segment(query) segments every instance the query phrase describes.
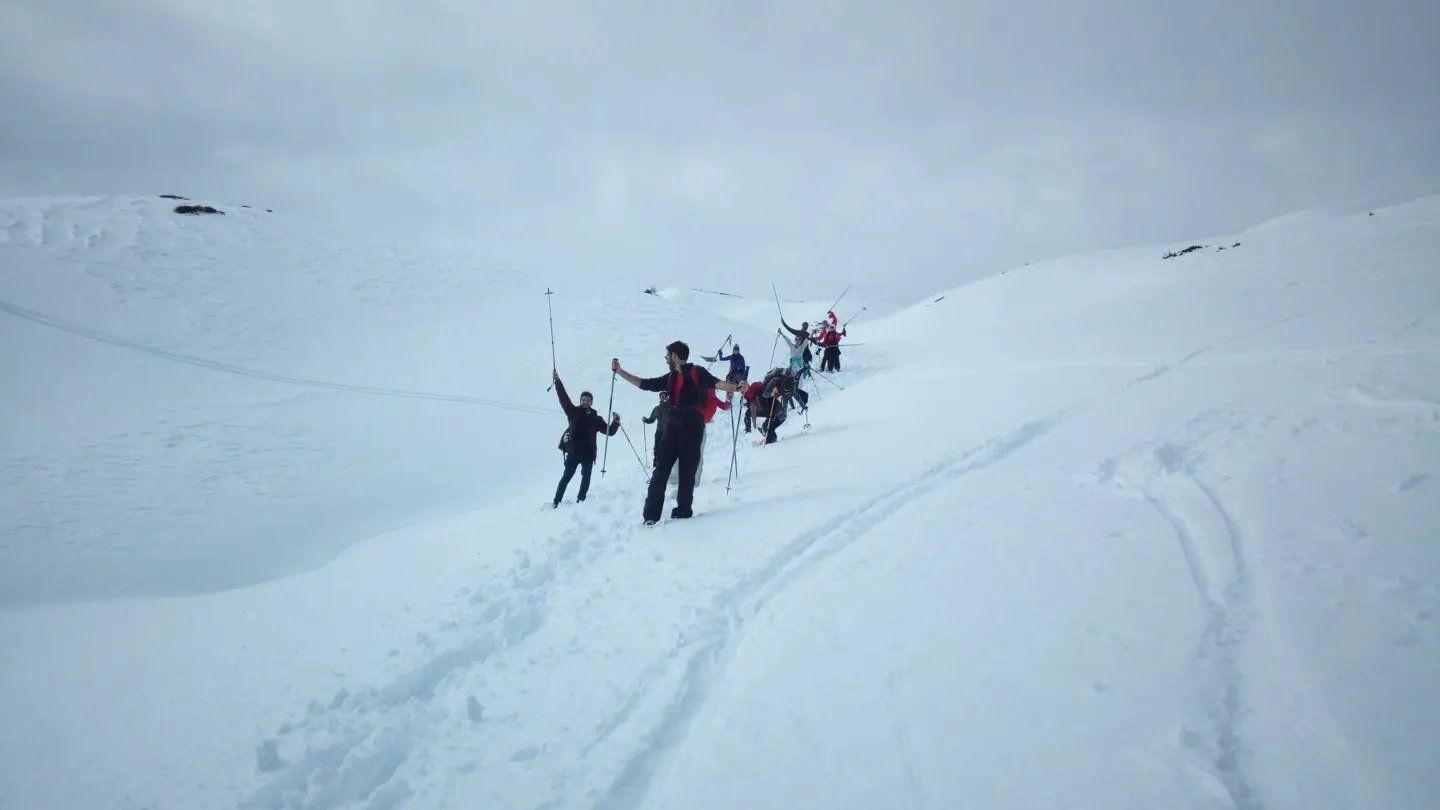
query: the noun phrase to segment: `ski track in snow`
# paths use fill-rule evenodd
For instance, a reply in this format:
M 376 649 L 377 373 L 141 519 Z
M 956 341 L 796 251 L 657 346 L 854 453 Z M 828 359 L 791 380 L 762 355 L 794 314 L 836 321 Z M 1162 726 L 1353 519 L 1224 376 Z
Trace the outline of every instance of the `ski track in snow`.
M 1128 381 L 1109 394 L 1054 412 L 960 453 L 942 459 L 888 490 L 791 538 L 763 564 L 717 594 L 662 659 L 650 662 L 572 762 L 559 766 L 551 782 L 552 797 L 533 806 L 547 810 L 580 801 L 575 782 L 595 773 L 590 759 L 651 701 L 664 700 L 654 725 L 624 750 L 616 776 L 589 806 L 594 810 L 627 810 L 644 806 L 652 781 L 672 751 L 679 747 L 723 672 L 745 628 L 774 596 L 819 564 L 852 545 L 906 505 L 940 485 L 996 464 L 1073 417 L 1135 390 L 1237 338 L 1258 333 L 1290 319 L 1284 318 L 1209 343 Z M 283 727 L 280 738 L 299 731 L 324 737 L 240 806 L 248 810 L 327 810 L 354 805 L 376 810 L 399 807 L 414 793 L 398 772 L 418 746 L 425 746 L 450 712 L 435 700 L 437 689 L 450 677 L 481 666 L 499 653 L 522 645 L 544 625 L 551 592 L 582 568 L 643 530 L 612 514 L 606 527 L 598 517 L 571 516 L 572 525 L 549 540 L 549 556 L 535 565 L 526 556 L 510 573 L 506 594 L 486 602 L 479 593 L 468 600 L 485 608 L 472 622 L 486 631 L 379 690 L 340 691 L 326 704 L 312 702 L 306 717 Z M 1212 487 L 1196 478 L 1192 450 L 1168 442 L 1152 449 L 1136 484 L 1127 484 L 1116 458 L 1103 465 L 1102 479 L 1136 490 L 1173 530 L 1188 567 L 1204 618 L 1192 670 L 1197 707 L 1178 740 L 1193 756 L 1187 781 L 1224 805 L 1246 810 L 1262 810 L 1263 804 L 1246 773 L 1239 731 L 1245 711 L 1240 662 L 1250 600 L 1242 533 Z M 542 743 L 513 752 L 511 762 L 534 760 L 546 751 Z M 274 764 L 273 737 L 257 746 L 257 759 Z M 668 685 L 675 694 L 655 694 Z
M 1245 535 L 1213 487 L 1197 476 L 1198 453 L 1193 446 L 1164 442 L 1137 450 L 1123 459 L 1109 459 L 1101 465 L 1100 481 L 1139 495 L 1170 527 L 1196 593 L 1202 621 L 1190 672 L 1193 705 L 1189 719 L 1180 730 L 1179 743 L 1189 754 L 1184 780 L 1220 802 L 1216 805 L 1244 810 L 1261 810 L 1265 806 L 1247 769 L 1247 753 L 1240 737 L 1247 710 L 1242 657 L 1251 622 L 1252 588 L 1246 557 Z
M 1045 434 L 1072 414 L 1066 410 L 1028 423 L 1007 434 L 958 455 L 945 458 L 897 486 L 794 537 L 763 566 L 720 595 L 707 623 L 710 638 L 697 642 L 698 648 L 690 653 L 682 689 L 663 714 L 661 722 L 638 748 L 606 795 L 593 805 L 594 810 L 622 810 L 643 806 L 652 778 L 665 761 L 665 755 L 679 744 L 724 670 L 744 628 L 774 596 L 783 591 L 793 580 L 848 547 L 911 502 L 941 484 L 994 465 Z
M 239 805 L 247 810 L 323 810 L 352 806 L 378 810 L 400 807 L 415 793 L 399 772 L 418 747 L 428 745 L 452 711 L 437 698 L 448 678 L 481 666 L 499 653 L 521 646 L 545 624 L 551 592 L 604 553 L 642 531 L 626 518 L 612 516 L 609 528 L 576 515 L 571 526 L 550 540 L 548 557 L 536 564 L 525 557 L 510 573 L 503 595 L 469 595 L 470 604 L 485 607 L 471 620 L 480 633 L 380 689 L 340 690 L 327 701 L 312 701 L 303 717 L 289 722 L 256 746 L 257 767 L 275 775 Z M 649 664 L 581 751 L 579 761 L 565 765 L 552 781 L 553 797 L 534 806 L 551 809 L 576 799 L 573 781 L 594 764 L 584 761 L 629 722 L 663 685 L 679 683 L 673 695 L 663 695 L 657 722 L 623 753 L 617 776 L 591 806 L 597 810 L 641 807 L 666 754 L 680 743 L 720 677 L 745 625 L 778 593 L 821 562 L 850 546 L 907 504 L 941 484 L 998 463 L 1054 428 L 1072 413 L 1063 411 L 1034 421 L 962 453 L 942 459 L 897 486 L 788 540 L 763 564 L 714 596 L 689 633 L 678 639 L 665 658 Z M 291 762 L 284 762 L 277 746 L 293 736 L 305 736 L 304 752 Z M 544 744 L 513 752 L 511 761 L 532 759 L 543 753 Z M 474 723 L 483 710 L 471 696 L 464 705 Z

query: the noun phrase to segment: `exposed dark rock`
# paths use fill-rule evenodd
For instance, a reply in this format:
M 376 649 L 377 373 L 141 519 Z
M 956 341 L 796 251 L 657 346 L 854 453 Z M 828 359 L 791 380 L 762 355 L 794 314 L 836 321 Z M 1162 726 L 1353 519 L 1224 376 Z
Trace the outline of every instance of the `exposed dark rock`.
M 1178 251 L 1170 251 L 1163 255 L 1161 259 L 1171 259 L 1196 251 L 1201 250 L 1209 246 L 1197 245 L 1193 245 Z M 1241 246 L 1241 242 L 1236 242 L 1228 247 L 1222 246 L 1214 248 L 1217 252 Z
M 158 196 L 163 199 L 184 200 L 190 199 L 179 195 L 169 194 L 162 194 Z
M 1167 252 L 1161 259 L 1169 259 L 1203 249 L 1204 246 L 1198 245 L 1193 245 L 1177 252 L 1173 251 Z
M 203 214 L 218 214 L 222 215 L 226 213 L 213 207 L 206 205 L 180 205 L 173 210 L 177 213 L 194 215 Z

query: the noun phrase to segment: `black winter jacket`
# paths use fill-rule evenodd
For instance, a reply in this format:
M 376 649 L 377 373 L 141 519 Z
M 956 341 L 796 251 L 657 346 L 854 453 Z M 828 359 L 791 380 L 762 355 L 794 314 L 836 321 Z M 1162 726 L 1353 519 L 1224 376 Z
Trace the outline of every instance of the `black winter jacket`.
M 570 448 L 569 455 L 581 461 L 588 460 L 593 461 L 598 455 L 597 434 L 603 432 L 612 437 L 619 430 L 620 424 L 618 420 L 610 422 L 608 426 L 603 418 L 594 409 L 573 404 L 562 383 L 557 381 L 555 387 L 560 403 L 569 420 Z
M 667 432 L 677 428 L 683 431 L 691 429 L 704 430 L 703 407 L 708 397 L 708 391 L 716 387 L 721 381 L 705 368 L 686 362 L 679 371 L 672 371 L 660 377 L 641 379 L 638 387 L 642 390 L 656 392 L 668 392 L 670 397 L 666 415 L 662 417 L 663 430 Z

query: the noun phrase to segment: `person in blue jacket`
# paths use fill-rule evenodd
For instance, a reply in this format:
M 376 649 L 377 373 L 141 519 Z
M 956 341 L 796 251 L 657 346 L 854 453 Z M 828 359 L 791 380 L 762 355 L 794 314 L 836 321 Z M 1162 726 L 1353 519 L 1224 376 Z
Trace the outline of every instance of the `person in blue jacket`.
M 725 378 L 726 382 L 734 383 L 746 380 L 748 375 L 748 367 L 738 344 L 734 344 L 732 353 L 728 356 L 719 352 L 716 359 L 723 361 L 728 361 L 730 365 L 729 370 Z

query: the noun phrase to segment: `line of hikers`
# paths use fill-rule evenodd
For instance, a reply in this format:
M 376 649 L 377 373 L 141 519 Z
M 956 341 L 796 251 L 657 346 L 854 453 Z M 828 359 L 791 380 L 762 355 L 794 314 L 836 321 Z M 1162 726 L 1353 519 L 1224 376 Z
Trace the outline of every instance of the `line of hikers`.
M 806 321 L 797 330 L 782 320 L 782 327 L 793 335 L 787 366 L 770 370 L 762 381 L 748 382 L 749 368 L 737 343 L 726 356 L 723 345 L 712 360 L 728 361 L 730 367 L 723 380 L 689 361 L 689 345 L 679 340 L 665 346 L 666 374 L 645 379 L 627 372 L 616 358 L 611 361 L 612 372 L 641 390 L 658 393 L 659 401 L 643 423 L 656 425 L 653 466 L 643 510 L 644 525 L 654 525 L 660 518 L 668 482 L 678 473 L 676 504 L 670 515 L 674 519 L 692 518 L 693 492 L 702 468 L 707 425 L 717 410 L 730 410 L 735 393 L 741 393 L 745 406 L 744 431 L 750 433 L 758 420 L 765 419 L 763 445 L 779 441 L 775 430 L 785 423 L 789 409 L 796 403 L 803 414 L 808 410 L 808 393 L 799 386 L 801 378 L 810 376 L 810 344 L 823 348 L 822 371 L 839 371 L 839 342 L 846 332 L 837 326 L 834 312 L 828 312 L 828 322 L 812 334 Z M 577 469 L 582 475 L 576 501 L 583 502 L 588 494 L 593 464 L 598 454 L 598 434 L 613 436 L 621 429 L 620 415 L 613 412 L 608 423 L 594 410 L 592 392 L 582 390 L 578 407 L 571 400 L 557 372 L 552 370 L 554 387 L 569 424 L 560 441 L 565 467 L 554 494 L 553 507 L 558 507 Z M 716 390 L 728 393 L 722 401 Z

